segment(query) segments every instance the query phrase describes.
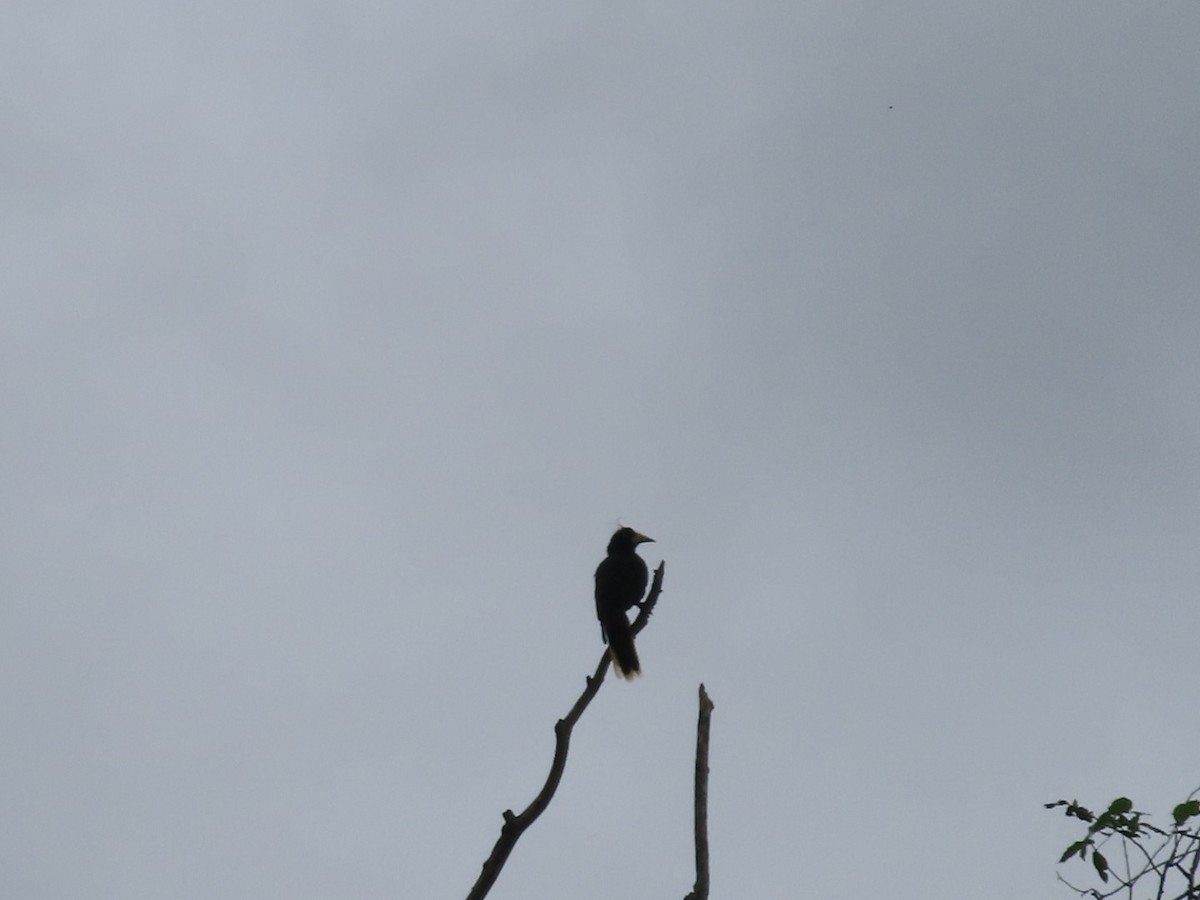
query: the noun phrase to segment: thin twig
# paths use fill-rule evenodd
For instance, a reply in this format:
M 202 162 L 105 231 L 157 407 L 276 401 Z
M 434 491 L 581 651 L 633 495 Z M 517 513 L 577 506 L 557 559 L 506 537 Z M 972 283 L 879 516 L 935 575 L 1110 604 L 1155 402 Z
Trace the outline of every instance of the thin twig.
M 606 650 L 593 675 L 587 678 L 585 689 L 565 717 L 557 721 L 554 727 L 556 745 L 551 767 L 543 787 L 527 808 L 519 814 L 514 814 L 511 809 L 503 811 L 504 823 L 499 837 L 490 855 L 484 863 L 479 878 L 467 896 L 467 900 L 481 900 L 486 897 L 520 837 L 545 810 L 554 796 L 565 769 L 571 735 L 574 726 L 597 693 L 603 681 L 610 663 L 609 654 Z M 655 571 L 649 592 L 632 627 L 633 635 L 639 633 L 648 622 L 661 591 L 666 564 L 661 562 Z
M 699 688 L 699 708 L 695 770 L 694 837 L 696 864 L 696 879 L 693 889 L 684 900 L 707 900 L 709 893 L 709 849 L 707 829 L 708 766 L 711 714 L 714 706 L 702 682 Z

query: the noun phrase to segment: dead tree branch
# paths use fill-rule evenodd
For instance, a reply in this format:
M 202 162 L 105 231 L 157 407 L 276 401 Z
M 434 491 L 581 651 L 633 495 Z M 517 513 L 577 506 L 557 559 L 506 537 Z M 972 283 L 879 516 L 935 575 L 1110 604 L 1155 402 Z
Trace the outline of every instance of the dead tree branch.
M 544 785 L 532 802 L 520 814 L 514 814 L 511 809 L 504 811 L 501 833 L 490 855 L 484 863 L 479 878 L 467 896 L 467 900 L 481 900 L 486 897 L 520 837 L 545 810 L 553 798 L 564 772 L 573 728 L 600 688 L 610 664 L 610 657 L 606 650 L 594 673 L 587 678 L 585 689 L 565 717 L 557 721 L 554 727 L 556 743 L 552 763 Z M 634 635 L 638 634 L 648 622 L 661 591 L 666 563 L 660 563 L 655 572 L 647 598 L 642 602 L 639 614 L 631 627 Z
M 711 714 L 714 706 L 702 683 L 699 688 L 699 708 L 695 770 L 694 825 L 694 837 L 696 864 L 696 880 L 692 891 L 686 896 L 684 900 L 707 900 L 709 893 L 709 850 L 707 828 L 708 766 Z

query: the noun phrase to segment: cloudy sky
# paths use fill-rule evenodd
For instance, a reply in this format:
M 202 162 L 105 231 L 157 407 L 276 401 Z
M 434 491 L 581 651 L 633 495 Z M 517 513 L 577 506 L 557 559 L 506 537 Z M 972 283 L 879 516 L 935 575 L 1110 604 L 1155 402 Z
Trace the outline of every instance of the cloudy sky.
M 1076 830 L 1040 805 L 1063 796 L 1101 805 L 1121 793 L 1162 815 L 1200 782 L 1197 656 L 1200 519 L 1200 5 L 1190 2 L 542 3 L 64 3 L 9 7 L 0 30 L 0 528 L 0 895 L 20 900 L 464 897 L 498 833 L 503 810 L 531 800 L 549 765 L 553 732 L 603 651 L 590 597 L 592 572 L 619 522 L 657 537 L 643 555 L 668 564 L 660 609 L 639 642 L 645 676 L 607 684 L 579 725 L 560 794 L 516 850 L 492 897 L 681 897 L 692 885 L 691 785 L 697 684 L 713 694 L 711 825 L 714 897 L 1060 898 L 1053 862 Z

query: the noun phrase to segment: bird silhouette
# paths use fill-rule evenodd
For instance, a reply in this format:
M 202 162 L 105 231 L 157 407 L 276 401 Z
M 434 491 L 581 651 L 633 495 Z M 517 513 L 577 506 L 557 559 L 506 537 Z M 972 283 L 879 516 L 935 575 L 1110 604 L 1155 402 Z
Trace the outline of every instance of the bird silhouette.
M 637 545 L 654 540 L 628 527 L 622 527 L 614 533 L 607 547 L 607 556 L 599 565 L 595 573 L 595 598 L 597 615 L 602 628 L 602 636 L 607 642 L 616 673 L 621 678 L 629 679 L 640 674 L 641 669 L 630 624 L 626 615 L 627 610 L 640 604 L 648 584 L 648 570 L 645 562 L 636 552 Z

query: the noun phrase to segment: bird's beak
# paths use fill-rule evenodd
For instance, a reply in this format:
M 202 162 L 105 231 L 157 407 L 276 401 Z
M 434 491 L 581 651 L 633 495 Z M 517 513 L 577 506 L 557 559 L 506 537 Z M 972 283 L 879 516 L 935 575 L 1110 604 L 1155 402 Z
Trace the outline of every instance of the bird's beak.
M 654 539 L 639 533 L 635 533 L 634 540 L 634 544 L 635 546 L 642 543 L 651 542 L 655 542 Z

